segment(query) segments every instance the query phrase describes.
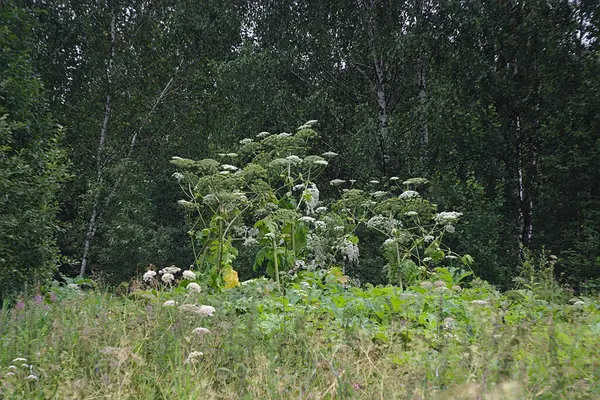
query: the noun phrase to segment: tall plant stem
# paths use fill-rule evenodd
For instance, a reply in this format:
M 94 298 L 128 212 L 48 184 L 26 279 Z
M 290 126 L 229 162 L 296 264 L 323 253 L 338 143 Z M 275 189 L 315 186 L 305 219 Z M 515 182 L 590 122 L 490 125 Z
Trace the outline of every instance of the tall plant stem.
M 276 240 L 274 237 L 272 241 L 273 245 L 273 251 L 274 259 L 273 257 L 274 262 L 275 276 L 279 292 L 281 293 L 281 287 L 279 273 L 278 261 L 277 250 Z

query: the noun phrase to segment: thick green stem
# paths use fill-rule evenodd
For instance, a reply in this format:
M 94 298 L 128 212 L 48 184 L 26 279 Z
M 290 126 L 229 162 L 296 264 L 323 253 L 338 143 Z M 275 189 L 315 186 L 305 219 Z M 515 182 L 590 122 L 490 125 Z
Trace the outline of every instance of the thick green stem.
M 277 239 L 273 238 L 273 255 L 275 275 L 276 280 L 279 292 L 281 293 L 281 287 L 279 274 L 278 261 L 277 249 L 276 240 Z
M 217 266 L 217 270 L 220 274 L 221 268 L 222 259 L 223 243 L 223 220 L 222 217 L 219 221 L 218 245 L 218 253 Z
M 401 265 L 400 255 L 399 246 L 397 242 L 395 243 L 396 247 L 397 264 L 398 270 L 397 268 L 398 274 L 398 278 L 399 282 L 400 290 L 403 291 L 403 283 Z

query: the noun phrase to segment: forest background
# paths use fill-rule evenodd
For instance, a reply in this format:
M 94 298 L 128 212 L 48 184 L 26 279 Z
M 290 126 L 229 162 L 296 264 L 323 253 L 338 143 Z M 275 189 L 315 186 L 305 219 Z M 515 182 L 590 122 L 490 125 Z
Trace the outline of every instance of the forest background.
M 320 150 L 339 153 L 339 161 L 326 170 L 319 187 L 326 195 L 331 179 L 388 180 L 391 176 L 428 178 L 428 197 L 441 208 L 464 213 L 450 247 L 459 253 L 472 255 L 475 274 L 503 288 L 510 287 L 527 249 L 538 252 L 544 248 L 559 258 L 554 267 L 559 279 L 577 290 L 592 290 L 600 287 L 600 4 L 596 1 L 468 1 L 315 1 L 231 0 L 79 1 L 2 1 L 0 11 L 0 298 L 50 277 L 56 265 L 66 276 L 91 275 L 117 285 L 144 271 L 149 264 L 186 266 L 194 262 L 184 212 L 176 203 L 182 196 L 169 161 L 173 155 L 201 160 L 232 148 L 241 140 L 262 131 L 276 132 L 293 131 L 308 120 L 319 120 Z M 363 282 L 385 283 L 380 243 L 360 242 L 361 262 L 347 273 Z M 255 276 L 250 255 L 234 261 L 242 281 Z

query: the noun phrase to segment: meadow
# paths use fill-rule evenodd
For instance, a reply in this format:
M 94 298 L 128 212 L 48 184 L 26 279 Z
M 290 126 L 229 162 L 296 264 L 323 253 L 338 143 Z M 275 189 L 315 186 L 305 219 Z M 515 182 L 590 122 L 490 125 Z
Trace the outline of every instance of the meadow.
M 0 316 L 0 397 L 7 399 L 288 399 L 360 398 L 364 399 L 597 399 L 600 393 L 600 309 L 598 298 L 569 298 L 568 294 L 542 285 L 524 285 L 519 289 L 501 293 L 485 282 L 441 267 L 427 279 L 401 290 L 395 286 L 357 286 L 337 269 L 302 271 L 288 277 L 280 293 L 276 281 L 263 278 L 247 281 L 232 289 L 212 289 L 193 273 L 167 285 L 146 285 L 142 280 L 119 293 L 98 288 L 89 280 L 72 281 L 67 285 L 52 285 L 31 298 L 23 297 L 13 304 L 5 303 Z

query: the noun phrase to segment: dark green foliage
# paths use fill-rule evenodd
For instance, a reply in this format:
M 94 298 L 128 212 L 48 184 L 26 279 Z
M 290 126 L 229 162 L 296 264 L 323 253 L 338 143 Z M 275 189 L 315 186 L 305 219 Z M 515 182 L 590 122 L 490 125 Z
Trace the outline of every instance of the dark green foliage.
M 6 296 L 17 292 L 32 284 L 44 282 L 50 277 L 59 257 L 54 235 L 60 229 L 56 217 L 58 206 L 56 195 L 62 182 L 67 177 L 66 170 L 67 160 L 58 145 L 61 131 L 53 122 L 47 110 L 41 83 L 34 73 L 29 51 L 34 43 L 31 33 L 35 20 L 30 13 L 7 4 L 0 7 L 0 301 Z

